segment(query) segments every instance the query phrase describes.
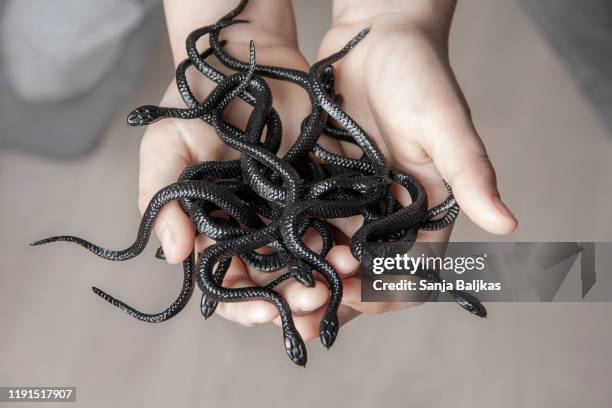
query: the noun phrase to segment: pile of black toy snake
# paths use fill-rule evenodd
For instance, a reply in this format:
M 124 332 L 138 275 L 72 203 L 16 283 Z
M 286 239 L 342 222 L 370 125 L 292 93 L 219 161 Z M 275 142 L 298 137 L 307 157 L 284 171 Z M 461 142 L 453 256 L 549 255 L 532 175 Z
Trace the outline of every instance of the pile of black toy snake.
M 408 252 L 414 243 L 419 229 L 434 230 L 444 228 L 453 223 L 459 211 L 451 191 L 444 203 L 429 209 L 427 195 L 422 185 L 409 174 L 388 167 L 384 157 L 362 128 L 341 109 L 334 93 L 334 64 L 367 36 L 367 29 L 360 32 L 340 51 L 314 64 L 308 72 L 255 64 L 255 45 L 250 43 L 250 62 L 244 63 L 227 54 L 218 36 L 223 29 L 245 21 L 236 19 L 249 0 L 243 0 L 237 7 L 215 24 L 195 30 L 186 39 L 188 58 L 176 68 L 176 83 L 187 108 L 170 108 L 147 105 L 136 109 L 128 115 L 128 125 L 143 126 L 164 118 L 201 119 L 212 126 L 223 143 L 241 153 L 238 160 L 198 162 L 185 169 L 177 182 L 162 189 L 153 197 L 143 215 L 136 239 L 130 247 L 119 251 L 108 250 L 74 236 L 59 236 L 37 241 L 33 245 L 59 241 L 73 242 L 108 260 L 123 261 L 139 255 L 148 242 L 153 224 L 162 207 L 173 200 L 178 200 L 182 209 L 191 219 L 197 232 L 216 241 L 199 255 L 196 264 L 193 252 L 183 263 L 183 287 L 172 305 L 160 313 L 148 314 L 138 311 L 97 288 L 92 288 L 96 294 L 138 319 L 149 322 L 163 322 L 180 312 L 189 301 L 196 283 L 202 292 L 201 310 L 206 319 L 213 314 L 218 302 L 237 302 L 263 300 L 274 304 L 280 315 L 286 352 L 294 363 L 305 366 L 307 358 L 305 345 L 294 325 L 287 301 L 273 288 L 287 279 L 295 279 L 307 286 L 314 286 L 313 270 L 320 275 L 330 289 L 331 296 L 320 324 L 320 340 L 328 348 L 335 342 L 339 327 L 337 314 L 343 294 L 342 281 L 325 256 L 335 243 L 327 219 L 363 215 L 363 224 L 350 240 L 351 253 L 366 268 L 371 268 L 373 258 Z M 311 104 L 311 112 L 304 120 L 297 140 L 281 158 L 277 154 L 282 140 L 282 126 L 279 115 L 273 108 L 271 91 L 263 77 L 292 82 L 307 91 Z M 222 285 L 232 257 L 237 257 L 254 269 L 270 273 L 286 267 L 286 272 L 262 287 L 227 288 Z M 246 128 L 240 129 L 224 121 L 221 115 L 234 98 L 239 98 L 253 106 Z M 318 142 L 322 134 L 357 145 L 364 154 L 358 159 L 340 156 L 324 149 Z M 196 99 L 190 89 L 185 74 L 190 65 L 217 85 L 202 102 Z M 477 299 L 465 292 L 448 292 L 462 307 L 479 316 L 486 316 L 486 310 Z M 396 183 L 408 191 L 413 202 L 404 208 L 389 192 L 390 183 Z M 302 234 L 313 229 L 323 240 L 322 250 L 316 253 L 302 242 Z M 206 62 L 207 57 L 213 55 L 236 74 L 224 75 Z M 205 35 L 209 36 L 210 48 L 203 52 L 197 51 L 196 42 Z M 426 279 L 436 281 L 440 279 L 436 273 L 427 272 Z M 256 252 L 262 246 L 271 249 L 265 253 Z M 157 257 L 163 257 L 163 252 L 158 250 Z

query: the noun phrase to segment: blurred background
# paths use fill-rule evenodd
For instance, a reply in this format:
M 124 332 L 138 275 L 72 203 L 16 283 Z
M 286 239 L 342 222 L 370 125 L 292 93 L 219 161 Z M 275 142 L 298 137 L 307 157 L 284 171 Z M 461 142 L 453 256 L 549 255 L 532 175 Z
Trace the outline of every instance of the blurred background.
M 89 287 L 97 285 L 143 310 L 157 310 L 170 302 L 180 286 L 180 268 L 154 260 L 155 241 L 144 255 L 126 263 L 105 262 L 76 246 L 62 245 L 29 248 L 28 242 L 64 231 L 116 248 L 130 242 L 138 227 L 137 194 L 138 144 L 144 130 L 126 127 L 124 117 L 135 106 L 158 101 L 174 73 L 159 5 L 154 1 L 112 1 L 105 17 L 118 22 L 111 31 L 99 17 L 80 18 L 71 35 L 99 45 L 95 51 L 85 48 L 72 61 L 94 63 L 100 70 L 78 80 L 52 59 L 30 59 L 38 44 L 30 38 L 27 8 L 1 1 L 3 57 L 0 79 L 0 311 L 0 386 L 37 385 L 76 385 L 78 406 L 217 406 L 240 407 L 385 406 L 612 407 L 612 330 L 609 317 L 612 307 L 609 303 L 488 304 L 489 319 L 474 319 L 451 303 L 431 304 L 383 316 L 360 317 L 345 327 L 332 351 L 326 351 L 317 340 L 308 343 L 308 369 L 294 368 L 282 351 L 276 327 L 243 328 L 217 317 L 203 321 L 195 298 L 180 315 L 158 326 L 137 322 L 94 296 Z M 551 5 L 571 2 L 496 0 L 459 2 L 451 35 L 451 60 L 497 172 L 502 195 L 520 220 L 519 229 L 507 238 L 484 233 L 461 215 L 452 238 L 457 241 L 612 241 L 612 197 L 611 79 L 605 49 L 612 46 L 612 12 L 605 2 L 591 1 L 579 11 L 560 13 Z M 331 2 L 295 0 L 301 46 L 311 61 L 330 20 Z M 56 67 L 66 81 L 66 87 L 30 83 L 28 70 L 41 70 L 42 82 Z M 78 9 L 44 6 L 40 0 L 38 19 L 49 8 L 59 19 Z M 26 60 L 17 44 L 26 44 L 31 54 Z M 129 49 L 140 51 L 124 58 Z

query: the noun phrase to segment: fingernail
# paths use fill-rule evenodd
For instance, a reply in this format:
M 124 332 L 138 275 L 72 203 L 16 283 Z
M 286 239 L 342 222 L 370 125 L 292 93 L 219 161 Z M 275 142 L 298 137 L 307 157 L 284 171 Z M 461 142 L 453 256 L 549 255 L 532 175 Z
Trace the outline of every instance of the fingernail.
M 158 226 L 156 226 L 156 231 L 159 239 L 160 239 L 162 246 L 166 259 L 170 258 L 173 252 L 173 248 L 174 240 L 171 229 L 166 222 L 160 222 Z
M 502 214 L 504 214 L 506 217 L 511 218 L 516 221 L 515 217 L 505 204 L 503 202 L 499 196 L 495 196 L 494 195 L 493 200 L 496 206 Z

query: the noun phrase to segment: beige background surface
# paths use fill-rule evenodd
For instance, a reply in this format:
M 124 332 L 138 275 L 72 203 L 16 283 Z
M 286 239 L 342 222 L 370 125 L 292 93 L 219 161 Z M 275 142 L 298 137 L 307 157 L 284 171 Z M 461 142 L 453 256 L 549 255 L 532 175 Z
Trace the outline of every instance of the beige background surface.
M 194 299 L 182 314 L 159 326 L 135 321 L 96 298 L 89 289 L 94 284 L 145 310 L 158 310 L 172 299 L 179 287 L 179 269 L 152 259 L 153 244 L 146 255 L 126 263 L 106 263 L 77 247 L 63 244 L 32 249 L 26 243 L 59 232 L 70 232 L 117 248 L 132 241 L 139 219 L 136 207 L 139 130 L 125 128 L 123 117 L 131 106 L 157 101 L 172 74 L 168 46 L 163 42 L 150 74 L 138 93 L 123 105 L 109 125 L 106 139 L 90 157 L 71 162 L 53 162 L 19 153 L 0 151 L 0 385 L 77 385 L 78 407 L 130 406 L 165 407 L 225 406 L 234 407 L 316 406 L 457 407 L 612 407 L 612 332 L 610 328 L 611 304 L 489 304 L 490 318 L 478 321 L 450 304 L 432 304 L 389 315 L 359 318 L 343 329 L 334 349 L 327 351 L 316 341 L 309 343 L 309 368 L 294 368 L 284 355 L 276 329 L 270 326 L 246 329 L 217 318 L 204 322 Z M 452 61 L 472 107 L 474 118 L 497 168 L 502 194 L 522 221 L 518 231 L 503 240 L 612 240 L 611 183 L 605 179 L 612 171 L 612 139 L 532 23 L 513 0 L 467 1 L 460 2 L 452 34 Z M 327 23 L 329 2 L 296 0 L 301 38 L 310 57 Z M 456 227 L 454 240 L 499 240 L 479 230 L 463 216 Z

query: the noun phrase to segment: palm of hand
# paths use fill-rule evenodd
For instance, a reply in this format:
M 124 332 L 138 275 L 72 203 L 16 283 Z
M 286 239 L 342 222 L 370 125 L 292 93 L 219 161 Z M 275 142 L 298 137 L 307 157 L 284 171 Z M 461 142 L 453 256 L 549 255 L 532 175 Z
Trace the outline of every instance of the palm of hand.
M 144 163 L 154 160 L 146 170 L 141 172 L 141 186 L 148 186 L 146 191 L 141 191 L 140 207 L 144 208 L 156 190 L 175 181 L 183 168 L 200 161 L 239 159 L 239 153 L 223 144 L 209 125 L 199 120 L 166 119 L 149 126 L 141 146 L 141 158 Z M 270 38 L 269 33 L 248 25 L 238 25 L 228 31 L 226 51 L 231 55 L 243 61 L 248 61 L 248 42 L 242 39 L 254 39 L 256 46 L 258 63 L 308 71 L 308 64 L 298 49 L 290 43 Z M 281 118 L 283 126 L 283 141 L 279 154 L 284 154 L 298 136 L 301 122 L 310 111 L 311 106 L 306 92 L 299 87 L 285 82 L 269 80 L 274 99 L 274 106 Z M 287 300 L 293 312 L 299 315 L 295 319 L 296 326 L 307 340 L 318 335 L 318 319 L 314 327 L 315 316 L 309 315 L 326 304 L 329 293 L 324 283 L 317 281 L 315 288 L 307 288 L 294 281 L 287 281 L 277 288 Z M 156 230 L 159 234 L 167 233 L 169 228 L 182 233 L 172 237 L 173 244 L 169 251 L 164 247 L 166 258 L 171 262 L 181 261 L 191 250 L 195 232 L 187 216 L 182 213 L 177 203 L 171 203 L 162 210 Z M 273 320 L 278 314 L 276 308 L 267 302 L 256 301 L 247 303 L 221 303 L 216 310 L 218 314 L 248 326 Z M 271 274 L 254 270 L 238 260 L 234 260 L 224 280 L 225 287 L 238 287 L 262 285 L 278 276 L 282 271 Z M 210 93 L 215 84 L 205 79 L 192 67 L 187 74 L 192 92 L 200 100 Z M 241 128 L 245 126 L 251 109 L 245 102 L 235 101 L 227 110 L 226 120 Z M 164 106 L 184 106 L 183 102 L 173 81 L 160 104 Z M 195 242 L 196 254 L 212 243 L 199 235 Z M 316 235 L 306 235 L 305 240 L 316 248 Z M 218 64 L 214 64 L 219 70 L 229 72 Z
M 439 105 L 456 97 L 456 88 L 449 86 L 450 72 L 444 69 L 443 58 L 424 34 L 404 26 L 397 27 L 389 22 L 379 22 L 363 41 L 336 65 L 336 90 L 341 95 L 342 107 L 367 132 L 388 160 L 388 165 L 413 174 L 426 186 L 431 207 L 444 200 L 449 194 L 437 168 L 428 152 L 429 144 L 426 139 L 433 122 L 451 120 L 454 113 L 441 111 Z M 334 28 L 325 36 L 319 51 L 319 59 L 340 49 L 354 34 L 365 27 L 353 25 Z M 421 231 L 418 239 L 432 242 L 447 241 L 450 235 L 451 228 L 438 231 Z M 353 145 L 341 141 L 339 153 L 350 155 L 360 154 Z M 405 205 L 410 202 L 405 191 L 395 190 Z M 352 224 L 349 228 L 349 235 L 357 225 Z

